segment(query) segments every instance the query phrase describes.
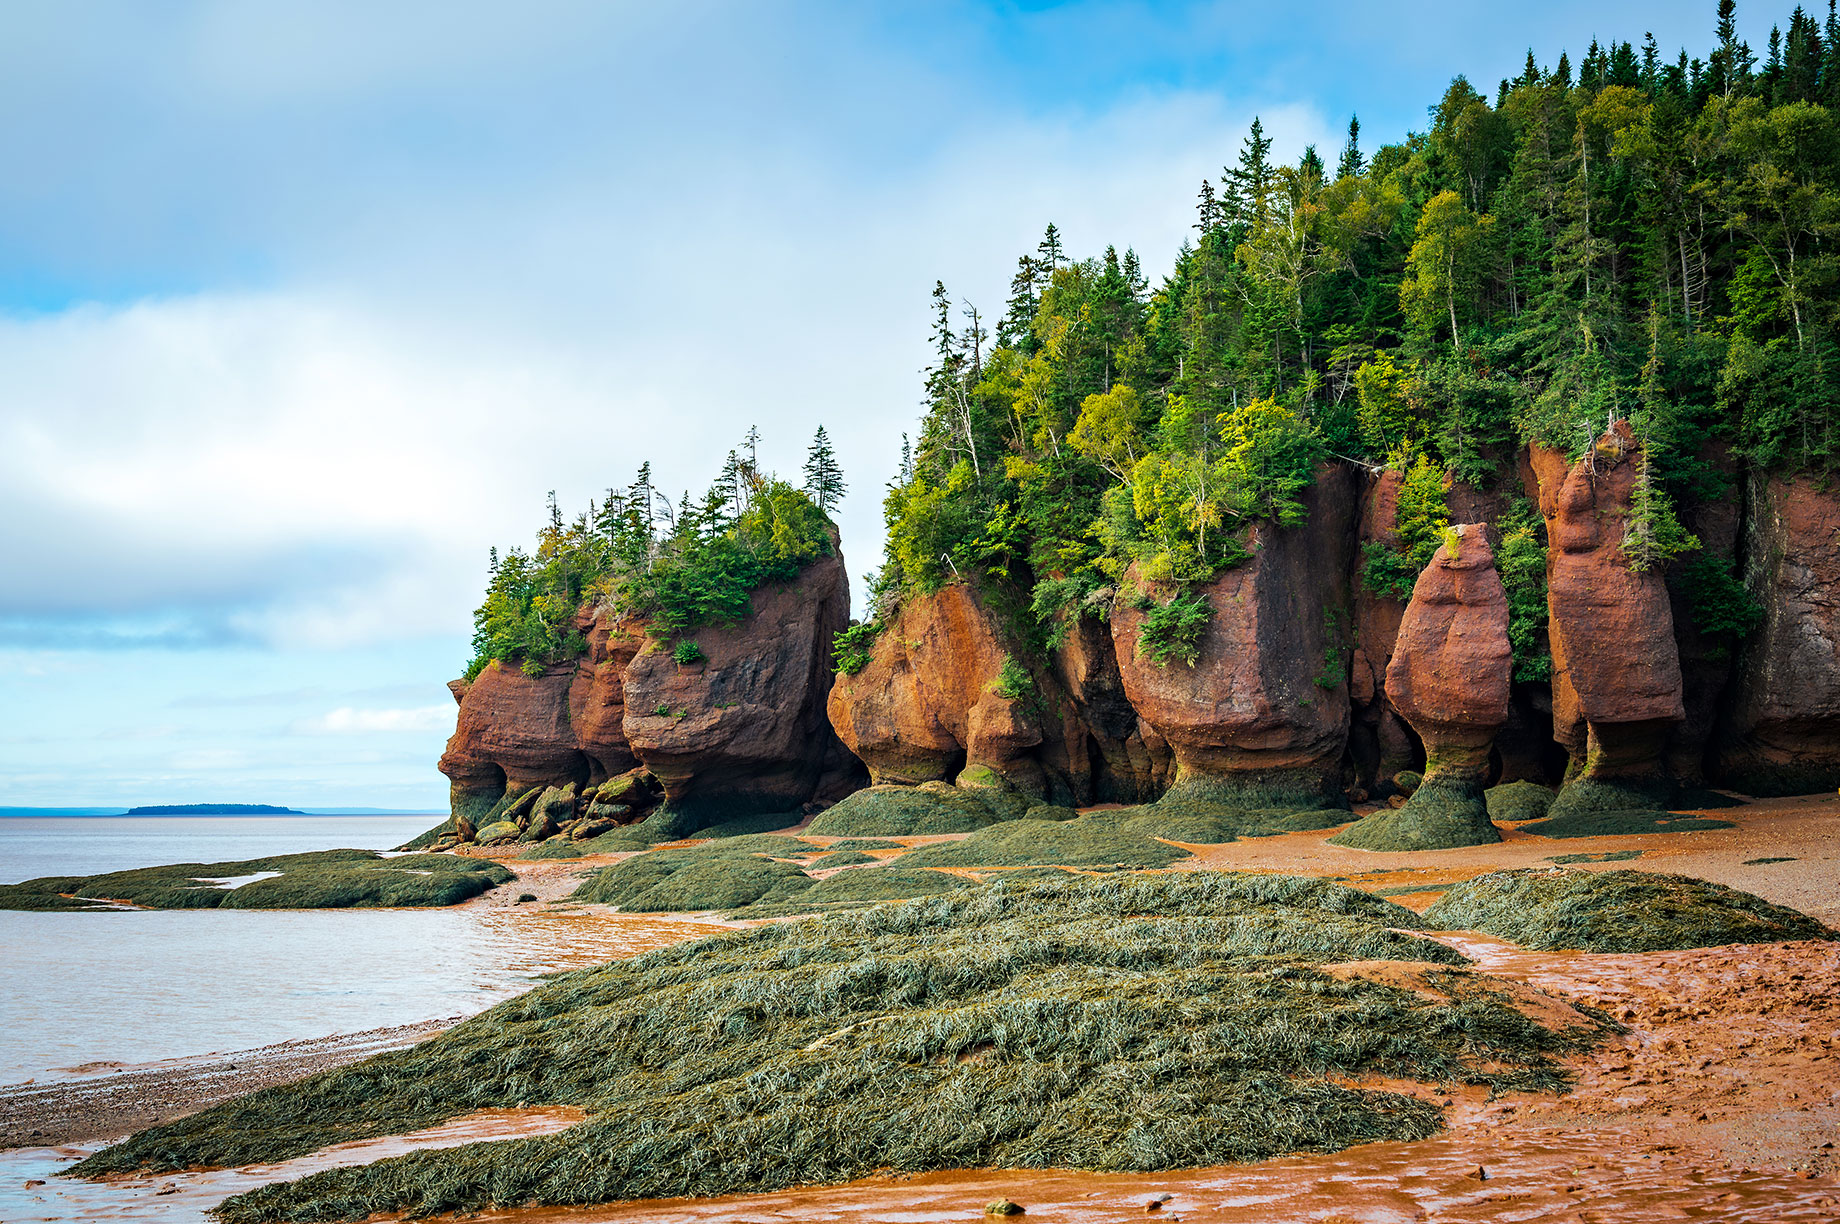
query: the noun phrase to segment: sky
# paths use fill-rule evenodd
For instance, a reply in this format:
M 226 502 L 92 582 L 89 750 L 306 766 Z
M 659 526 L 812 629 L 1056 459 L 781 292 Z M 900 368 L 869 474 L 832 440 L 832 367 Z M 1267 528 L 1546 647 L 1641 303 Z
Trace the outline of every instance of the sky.
M 663 487 L 702 489 L 751 424 L 762 430 L 764 465 L 795 474 L 816 426 L 827 427 L 852 490 L 838 517 L 854 579 L 880 562 L 880 494 L 917 419 L 933 282 L 998 315 L 1017 259 L 1053 221 L 1077 257 L 1135 247 L 1154 279 L 1167 270 L 1190 225 L 1197 184 L 1233 159 L 1255 114 L 1287 161 L 1315 142 L 1332 160 L 1355 113 L 1368 151 L 1415 128 L 1459 71 L 1488 95 L 1533 52 L 1544 65 L 1601 37 L 1706 51 L 1712 2 L 1409 3 L 872 3 L 277 0 L 274 4 L 75 1 L 0 10 L 0 807 L 218 802 L 442 808 L 447 788 L 434 765 L 455 718 L 446 683 L 463 668 L 489 547 L 530 543 L 552 489 L 571 514 L 650 459 Z M 1787 13 L 1745 3 L 1739 25 L 1755 47 Z

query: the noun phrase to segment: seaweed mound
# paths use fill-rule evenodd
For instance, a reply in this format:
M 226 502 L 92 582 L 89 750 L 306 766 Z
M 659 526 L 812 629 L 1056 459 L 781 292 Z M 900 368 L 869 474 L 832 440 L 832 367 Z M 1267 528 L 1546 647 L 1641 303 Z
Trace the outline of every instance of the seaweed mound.
M 1464 778 L 1429 778 L 1414 787 L 1404 807 L 1383 810 L 1367 816 L 1329 840 L 1332 844 L 1373 851 L 1425 851 L 1491 844 L 1502 840 L 1485 807 L 1483 789 L 1478 782 Z
M 1836 934 L 1811 917 L 1726 886 L 1690 877 L 1623 869 L 1608 871 L 1517 870 L 1484 875 L 1449 887 L 1421 920 L 1425 929 L 1479 930 L 1536 950 L 1579 950 L 1595 952 L 1646 952 L 1789 940 L 1834 938 Z
M 1494 786 L 1485 792 L 1487 810 L 1491 821 L 1507 823 L 1539 819 L 1546 816 L 1555 799 L 1554 791 L 1531 781 L 1522 780 Z
M 442 854 L 410 855 L 387 858 L 371 850 L 341 849 L 228 862 L 175 864 L 81 877 L 48 877 L 0 887 L 0 910 L 86 910 L 108 900 L 159 909 L 235 909 L 433 907 L 455 905 L 515 878 L 512 872 L 492 861 Z
M 806 830 L 813 835 L 847 837 L 860 836 L 879 837 L 928 835 L 969 832 L 1022 816 L 1031 803 L 1014 791 L 995 786 L 961 787 L 935 780 L 915 786 L 882 784 L 855 791 L 819 815 Z
M 1522 831 L 1553 838 L 1569 838 L 1697 831 L 1736 827 L 1734 822 L 1706 817 L 1683 815 L 1656 809 L 1579 811 L 1553 816 L 1522 827 Z
M 583 1107 L 589 1119 L 559 1134 L 421 1152 L 263 1187 L 222 1204 L 222 1220 L 327 1220 L 476 1211 L 493 1203 L 572 1204 L 733 1193 L 847 1181 L 875 1172 L 980 1167 L 1148 1170 L 1233 1162 L 1434 1134 L 1443 1123 L 1436 1103 L 1348 1082 L 1375 1075 L 1485 1085 L 1497 1091 L 1558 1091 L 1567 1081 L 1557 1055 L 1597 1040 L 1598 1021 L 1551 1031 L 1523 1014 L 1448 947 L 1389 927 L 1415 919 L 1401 907 L 1328 882 L 1271 876 L 1183 873 L 994 885 L 810 921 L 753 927 L 559 977 L 417 1046 L 257 1093 L 141 1133 L 76 1165 L 76 1175 L 275 1161 L 337 1142 L 425 1127 L 474 1109 L 516 1102 Z M 1318 966 L 1373 960 L 1413 961 L 1429 993 L 1322 971 Z
M 956 868 L 1039 866 L 1161 868 L 1191 857 L 1190 852 L 1172 841 L 1193 845 L 1226 843 L 1245 837 L 1330 827 L 1346 818 L 1347 812 L 1237 809 L 1167 796 L 1154 804 L 1086 813 L 1069 820 L 1020 819 L 992 825 L 958 841 L 920 847 L 895 860 L 901 867 Z

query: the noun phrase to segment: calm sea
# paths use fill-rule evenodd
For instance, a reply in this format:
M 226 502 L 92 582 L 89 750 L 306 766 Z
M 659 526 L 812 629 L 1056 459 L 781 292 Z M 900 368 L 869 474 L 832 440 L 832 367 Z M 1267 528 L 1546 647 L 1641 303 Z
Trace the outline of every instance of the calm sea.
M 100 1060 L 133 1063 L 219 1052 L 476 1012 L 532 985 L 537 974 L 615 959 L 661 942 L 656 919 L 479 906 L 451 910 L 0 912 L 0 1085 Z M 378 817 L 0 818 L 0 883 L 48 875 L 78 875 L 174 862 L 212 862 L 338 847 L 389 849 L 438 822 L 438 815 Z

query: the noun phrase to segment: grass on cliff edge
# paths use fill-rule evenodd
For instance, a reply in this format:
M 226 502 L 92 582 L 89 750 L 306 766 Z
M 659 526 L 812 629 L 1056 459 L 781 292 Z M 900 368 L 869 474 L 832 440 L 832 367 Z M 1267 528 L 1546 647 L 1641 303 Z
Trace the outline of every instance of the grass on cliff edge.
M 489 861 L 442 854 L 408 855 L 386 858 L 371 850 L 342 849 L 229 862 L 176 864 L 80 877 L 51 877 L 0 887 L 0 909 L 61 910 L 93 909 L 99 900 L 123 901 L 155 909 L 249 909 L 415 907 L 447 906 L 463 902 L 515 877 L 508 869 Z M 264 872 L 282 873 L 230 889 L 210 881 Z
M 1519 870 L 1487 874 L 1449 887 L 1418 924 L 1428 929 L 1479 930 L 1532 949 L 1604 952 L 1641 952 L 1713 947 L 1728 944 L 1835 938 L 1836 934 L 1811 917 L 1736 889 L 1689 877 L 1623 869 L 1607 871 Z
M 1434 1134 L 1443 1120 L 1432 1101 L 1344 1084 L 1360 1075 L 1485 1085 L 1496 1091 L 1560 1091 L 1567 1079 L 1557 1054 L 1591 1044 L 1607 1026 L 1594 1021 L 1556 1033 L 1533 1022 L 1447 947 L 1391 928 L 1417 920 L 1405 909 L 1331 882 L 1275 876 L 1183 873 L 997 884 L 852 913 L 731 932 L 560 977 L 416 1046 L 245 1097 L 143 1132 L 74 1166 L 75 1175 L 273 1162 L 338 1142 L 414 1130 L 487 1106 L 577 1105 L 590 1116 L 562 1134 L 425 1151 L 266 1187 L 229 1199 L 217 1211 L 224 1221 L 361 1219 L 377 1212 L 421 1216 L 508 1204 L 576 1204 L 759 1191 L 849 1181 L 876 1172 L 982 1167 L 1147 1170 L 1210 1165 Z M 1358 977 L 1337 981 L 1316 966 L 1361 960 L 1427 961 L 1436 997 Z

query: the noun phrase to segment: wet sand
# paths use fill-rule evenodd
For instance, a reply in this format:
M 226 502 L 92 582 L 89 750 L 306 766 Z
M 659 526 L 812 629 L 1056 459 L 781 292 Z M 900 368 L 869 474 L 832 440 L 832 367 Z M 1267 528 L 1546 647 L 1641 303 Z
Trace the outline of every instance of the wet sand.
M 1438 936 L 1478 960 L 1478 969 L 1608 1011 L 1630 1030 L 1574 1062 L 1577 1088 L 1562 1097 L 1514 1095 L 1487 1101 L 1479 1091 L 1421 1092 L 1446 1105 L 1450 1130 L 1426 1142 L 1370 1145 L 1331 1155 L 1302 1155 L 1257 1164 L 1153 1174 L 967 1170 L 721 1199 L 628 1203 L 593 1208 L 500 1210 L 474 1218 L 530 1224 L 592 1224 L 597 1221 L 956 1220 L 980 1218 L 987 1201 L 1009 1197 L 1035 1219 L 1099 1221 L 1166 1217 L 1240 1224 L 1373 1224 L 1426 1221 L 1840 1220 L 1840 994 L 1840 944 L 1798 943 L 1625 955 L 1528 952 L 1475 932 Z M 1502 844 L 1437 852 L 1373 853 L 1327 845 L 1334 830 L 1195 847 L 1196 859 L 1173 868 L 1269 871 L 1338 877 L 1422 911 L 1448 883 L 1502 868 L 1547 866 L 1550 856 L 1637 850 L 1637 860 L 1579 866 L 1670 871 L 1729 884 L 1840 924 L 1840 798 L 1814 795 L 1707 813 L 1736 823 L 1736 829 L 1553 840 L 1506 827 Z M 624 855 L 585 860 L 510 864 L 521 879 L 468 905 L 501 909 L 529 891 L 553 905 L 526 905 L 526 912 L 603 908 L 555 906 L 585 869 Z M 297 1175 L 291 1164 L 234 1173 L 268 1180 Z M 217 1198 L 259 1182 L 208 1183 Z M 159 1218 L 127 1212 L 93 1218 Z M 900 838 L 908 845 L 956 838 Z
M 1566 864 L 1588 870 L 1633 869 L 1688 875 L 1735 887 L 1807 913 L 1832 926 L 1840 926 L 1840 795 L 1822 795 L 1770 800 L 1700 814 L 1734 822 L 1735 828 L 1669 833 L 1553 839 L 1522 831 L 1517 825 L 1501 826 L 1504 839 L 1500 844 L 1435 851 L 1374 852 L 1327 844 L 1339 829 L 1246 839 L 1222 845 L 1189 845 L 1196 857 L 1169 870 L 1250 870 L 1340 878 L 1354 887 L 1393 895 L 1393 901 L 1422 912 L 1446 885 L 1499 869 L 1552 867 L 1551 857 L 1637 850 L 1639 858 L 1620 862 Z M 1790 858 L 1794 861 L 1748 865 L 1759 858 Z
M 22 1149 L 0 1154 L 0 1218 L 11 1224 L 42 1221 L 129 1221 L 192 1224 L 209 1219 L 208 1211 L 226 1198 L 277 1181 L 292 1180 L 329 1168 L 369 1163 L 408 1152 L 553 1133 L 579 1122 L 583 1114 L 572 1108 L 483 1110 L 413 1134 L 340 1144 L 300 1158 L 280 1163 L 149 1176 L 125 1176 L 86 1181 L 56 1177 L 57 1170 L 88 1154 L 91 1148 L 53 1147 Z
M 275 1044 L 255 1049 L 142 1064 L 92 1063 L 0 1088 L 0 1149 L 24 1146 L 46 1147 L 119 1137 L 259 1089 L 290 1082 L 390 1050 L 404 1048 L 456 1024 L 465 1017 L 457 1016 L 415 1024 Z

